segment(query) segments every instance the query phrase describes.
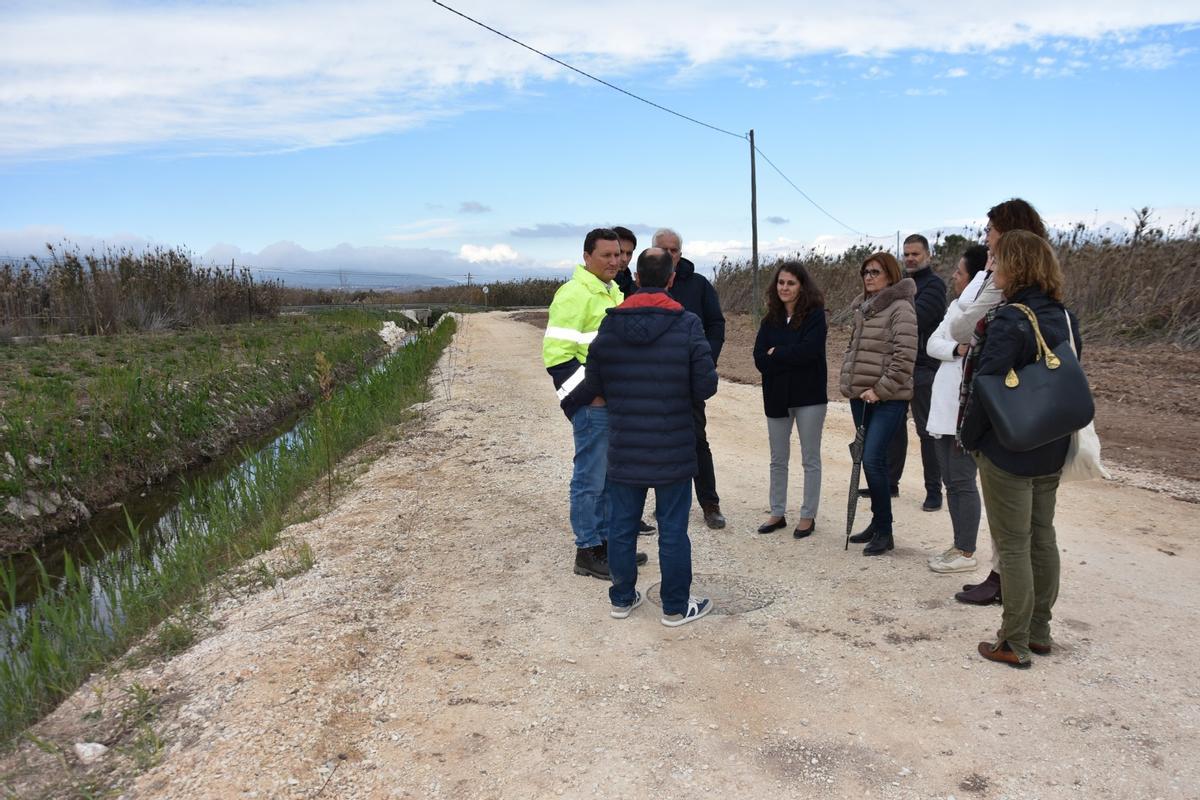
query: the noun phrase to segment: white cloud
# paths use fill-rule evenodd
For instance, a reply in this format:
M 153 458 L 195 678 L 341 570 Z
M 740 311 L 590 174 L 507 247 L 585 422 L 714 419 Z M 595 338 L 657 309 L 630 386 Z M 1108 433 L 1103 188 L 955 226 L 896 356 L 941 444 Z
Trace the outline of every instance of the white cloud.
M 924 89 L 914 88 L 907 88 L 904 93 L 908 96 L 938 96 L 947 95 L 947 90 L 940 88 L 928 88 Z
M 480 29 L 429 2 L 277 0 L 254 4 L 184 0 L 172 4 L 58 3 L 9 0 L 0 27 L 0 156 L 10 160 L 169 146 L 205 152 L 255 152 L 330 145 L 419 126 L 470 107 L 480 86 L 520 88 L 543 80 L 582 80 L 552 63 Z M 596 15 L 556 0 L 512 0 L 472 7 L 481 20 L 604 77 L 617 79 L 642 66 L 669 63 L 681 72 L 704 65 L 753 60 L 780 61 L 820 54 L 880 57 L 899 52 L 1002 52 L 1012 47 L 1073 39 L 1128 39 L 1148 27 L 1200 23 L 1200 7 L 1192 0 L 1163 0 L 1150 4 L 1094 0 L 1082 14 L 1078 3 L 1065 0 L 977 7 L 966 14 L 951 0 L 901 0 L 886 4 L 833 6 L 816 0 L 760 0 L 753 15 L 723 0 L 610 0 L 601 6 L 605 35 L 596 35 Z M 1185 51 L 1166 45 L 1150 45 L 1129 52 L 1128 66 L 1155 69 L 1174 62 Z M 673 30 L 665 51 L 661 30 Z M 875 65 L 866 74 L 878 76 L 887 71 Z
M 944 77 L 949 78 L 960 78 L 968 76 L 968 72 L 965 68 L 957 67 L 948 70 L 944 73 Z
M 1167 43 L 1156 43 L 1129 50 L 1122 51 L 1119 55 L 1119 62 L 1124 68 L 1138 69 L 1160 70 L 1171 66 L 1184 56 L 1193 51 L 1188 48 L 1177 48 Z
M 472 263 L 487 262 L 511 262 L 519 260 L 519 254 L 509 245 L 501 243 L 489 247 L 470 244 L 464 244 L 460 247 L 459 258 Z

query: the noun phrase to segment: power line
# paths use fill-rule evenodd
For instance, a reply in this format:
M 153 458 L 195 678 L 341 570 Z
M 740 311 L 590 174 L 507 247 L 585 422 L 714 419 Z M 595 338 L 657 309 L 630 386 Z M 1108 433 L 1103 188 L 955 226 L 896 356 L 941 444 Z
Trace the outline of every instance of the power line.
M 879 235 L 871 235 L 855 229 L 836 217 L 825 209 L 799 187 L 759 148 L 755 146 L 755 150 L 781 177 L 807 201 L 822 213 L 832 220 L 848 230 L 867 239 L 891 238 L 893 234 Z
M 718 132 L 743 140 L 747 138 L 745 134 L 736 133 L 702 121 L 676 111 L 640 96 L 584 71 L 570 64 L 516 39 L 437 0 L 432 0 L 433 3 L 507 40 L 594 81 L 634 99 L 675 116 Z
M 739 134 L 702 121 L 647 99 L 593 75 L 549 54 L 535 48 L 437 0 L 430 0 L 435 4 L 470 22 L 574 72 L 634 99 L 677 117 L 712 130 L 743 140 L 748 139 L 747 134 Z M 891 234 L 880 236 L 869 235 L 850 226 L 826 210 L 806 193 L 775 164 L 771 161 L 761 149 L 755 146 L 754 150 L 794 189 L 817 210 L 847 230 L 868 239 L 890 238 Z

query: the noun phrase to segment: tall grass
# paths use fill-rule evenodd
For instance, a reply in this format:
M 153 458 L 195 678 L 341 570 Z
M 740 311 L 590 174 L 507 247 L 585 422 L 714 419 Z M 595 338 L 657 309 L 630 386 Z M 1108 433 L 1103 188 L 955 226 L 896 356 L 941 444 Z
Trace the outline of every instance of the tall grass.
M 375 363 L 387 349 L 378 334 L 382 319 L 416 325 L 396 314 L 379 314 L 357 309 L 337 309 L 318 314 L 281 316 L 276 319 L 153 334 L 138 333 L 0 346 L 0 547 L 11 541 L 10 531 L 42 531 L 68 524 L 70 514 L 45 514 L 23 521 L 3 511 L 13 498 L 38 503 L 52 493 L 79 500 L 91 508 L 111 502 L 130 488 L 224 451 L 230 442 L 260 430 L 299 407 L 311 404 L 320 393 L 313 371 L 315 354 L 322 353 L 333 369 L 334 384 L 343 384 Z
M 139 253 L 123 249 L 110 249 L 101 253 L 83 253 L 69 244 L 59 247 L 47 245 L 47 256 L 0 262 L 0 336 L 56 334 L 108 334 L 132 330 L 151 330 L 243 321 L 276 313 L 281 285 L 277 281 L 256 282 L 249 271 L 197 266 L 185 249 L 156 248 Z
M 10 565 L 0 569 L 0 581 L 7 598 L 6 610 L 0 616 L 0 741 L 8 742 L 82 682 L 92 670 L 129 647 L 132 642 L 181 604 L 198 595 L 219 572 L 276 543 L 285 508 L 302 490 L 318 481 L 340 458 L 384 427 L 396 423 L 410 404 L 425 397 L 429 372 L 456 329 L 452 316 L 356 382 L 335 393 L 278 446 L 247 457 L 243 465 L 225 479 L 197 489 L 185 499 L 172 541 L 161 548 L 135 544 L 131 554 L 119 560 L 103 559 L 96 569 L 83 569 L 68 559 L 64 577 L 55 581 L 42 569 L 43 591 L 33 605 L 17 608 L 17 576 Z
M 1187 347 L 1200 347 L 1200 224 L 1193 220 L 1181 227 L 1164 229 L 1153 226 L 1149 209 L 1139 211 L 1134 230 L 1113 236 L 1080 224 L 1051 237 L 1066 278 L 1066 304 L 1081 317 L 1089 336 L 1111 341 L 1163 341 Z M 862 291 L 858 269 L 875 248 L 859 244 L 839 254 L 829 254 L 812 249 L 787 257 L 802 262 L 825 293 L 827 306 L 835 323 L 849 318 L 853 299 Z M 752 272 L 748 261 L 724 261 L 718 266 L 714 282 L 726 311 L 749 313 L 753 310 Z M 984 239 L 980 230 L 973 241 L 956 235 L 932 242 L 934 269 L 947 280 L 967 244 Z M 759 291 L 765 293 L 779 259 L 762 263 L 759 274 Z

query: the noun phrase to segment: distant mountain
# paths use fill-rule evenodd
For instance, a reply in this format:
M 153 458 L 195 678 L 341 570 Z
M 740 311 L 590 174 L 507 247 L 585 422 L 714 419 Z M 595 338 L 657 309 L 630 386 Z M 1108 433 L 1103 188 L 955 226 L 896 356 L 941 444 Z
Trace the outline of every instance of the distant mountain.
M 348 290 L 371 289 L 382 291 L 388 290 L 409 291 L 426 288 L 459 285 L 460 281 L 434 276 L 411 273 L 373 273 L 361 270 L 349 270 L 342 272 L 334 270 L 314 270 L 310 273 L 304 270 L 270 271 L 252 269 L 256 279 L 281 281 L 285 286 L 309 288 L 344 288 Z

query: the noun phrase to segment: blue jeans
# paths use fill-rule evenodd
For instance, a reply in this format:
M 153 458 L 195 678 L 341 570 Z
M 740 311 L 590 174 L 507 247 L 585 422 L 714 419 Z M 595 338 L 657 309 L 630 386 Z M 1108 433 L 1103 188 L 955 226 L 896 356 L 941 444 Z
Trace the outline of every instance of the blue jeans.
M 862 465 L 871 499 L 872 524 L 877 532 L 891 535 L 893 522 L 890 493 L 888 447 L 896 429 L 904 420 L 908 402 L 903 400 L 884 401 L 868 404 L 859 399 L 850 399 L 850 405 L 856 427 L 865 424 L 866 428 Z
M 658 527 L 659 561 L 662 578 L 660 591 L 664 615 L 686 613 L 692 579 L 691 548 L 687 527 L 691 504 L 691 479 L 686 479 L 675 483 L 654 487 L 656 504 L 655 515 Z M 637 577 L 636 550 L 638 527 L 649 487 L 615 483 L 609 483 L 610 533 L 608 550 L 609 566 L 613 585 L 608 591 L 613 605 L 626 606 L 633 602 Z
M 570 485 L 570 520 L 577 548 L 595 547 L 607 540 L 607 505 L 606 482 L 609 429 L 607 408 L 603 406 L 585 406 L 577 411 L 572 418 L 575 452 L 573 473 Z

